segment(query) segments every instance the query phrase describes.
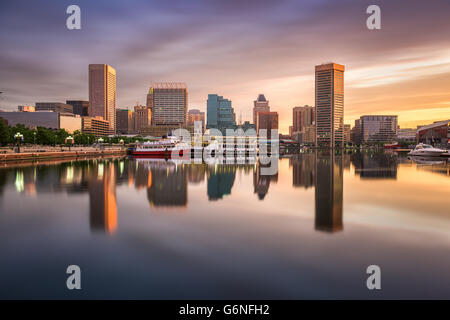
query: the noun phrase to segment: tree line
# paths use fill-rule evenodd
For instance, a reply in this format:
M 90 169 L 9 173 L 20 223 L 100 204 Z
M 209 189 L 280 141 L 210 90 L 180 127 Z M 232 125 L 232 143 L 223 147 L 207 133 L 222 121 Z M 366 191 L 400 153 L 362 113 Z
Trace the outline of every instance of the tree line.
M 98 143 L 100 138 L 103 139 L 102 143 L 113 144 L 117 144 L 122 143 L 127 144 L 135 142 L 136 140 L 140 142 L 146 140 L 142 137 L 127 137 L 123 136 L 105 137 L 98 137 L 92 134 L 83 133 L 78 130 L 71 134 L 63 129 L 51 129 L 43 127 L 32 128 L 28 128 L 21 124 L 17 124 L 16 126 L 8 126 L 6 122 L 0 117 L 0 145 L 5 146 L 17 143 L 17 140 L 13 137 L 17 133 L 23 134 L 23 144 L 55 145 L 61 145 L 66 144 L 66 138 L 70 136 L 74 139 L 73 145 L 90 145 L 96 143 Z

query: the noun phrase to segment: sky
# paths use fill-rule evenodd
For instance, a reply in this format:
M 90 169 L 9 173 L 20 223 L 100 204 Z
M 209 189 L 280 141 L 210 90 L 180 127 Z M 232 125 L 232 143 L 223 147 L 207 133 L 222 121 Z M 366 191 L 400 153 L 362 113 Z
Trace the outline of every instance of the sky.
M 153 82 L 186 82 L 189 94 L 189 107 L 206 111 L 207 93 L 216 93 L 231 100 L 238 119 L 251 120 L 253 102 L 262 92 L 270 102 L 271 110 L 279 113 L 281 132 L 287 132 L 292 122 L 293 106 L 314 105 L 314 66 L 328 61 L 345 65 L 345 123 L 353 124 L 355 119 L 368 114 L 398 114 L 400 127 L 412 127 L 450 118 L 450 2 L 446 0 L 384 0 L 316 0 L 312 1 L 286 0 L 244 0 L 125 1 L 1 0 L 0 5 L 0 92 L 0 110 L 16 110 L 18 105 L 32 105 L 40 101 L 88 100 L 88 64 L 93 63 L 111 64 L 117 71 L 117 107 L 132 108 L 136 103 L 145 104 L 149 85 Z M 66 7 L 76 3 L 81 9 L 81 30 L 67 30 L 66 25 Z M 369 30 L 366 26 L 366 7 L 376 3 L 381 9 L 381 30 Z

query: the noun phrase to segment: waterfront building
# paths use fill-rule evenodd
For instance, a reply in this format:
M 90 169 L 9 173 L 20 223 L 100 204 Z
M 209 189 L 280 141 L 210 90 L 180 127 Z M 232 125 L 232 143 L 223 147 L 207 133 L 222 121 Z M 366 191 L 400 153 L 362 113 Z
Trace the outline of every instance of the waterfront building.
M 114 68 L 106 64 L 89 64 L 89 117 L 101 117 L 106 121 L 108 121 L 110 133 L 115 133 L 116 125 L 116 72 Z
M 350 138 L 351 132 L 351 125 L 349 124 L 344 124 L 344 143 L 346 144 L 350 142 L 351 142 L 351 136 Z
M 351 130 L 350 136 L 351 142 L 355 145 L 360 145 L 362 141 L 361 126 L 361 120 L 356 118 L 354 127 Z
M 205 130 L 205 113 L 197 109 L 192 109 L 188 111 L 188 118 L 187 125 L 190 126 L 194 126 L 195 122 L 198 121 L 202 122 L 202 132 L 206 131 Z
M 134 127 L 135 129 L 135 121 L 134 114 L 132 110 L 124 109 L 117 109 L 116 112 L 116 133 L 121 134 L 130 134 L 135 132 Z
M 253 113 L 253 123 L 256 127 L 257 120 L 257 116 L 258 112 L 270 112 L 269 100 L 268 102 L 263 94 L 259 94 L 257 98 L 254 102 Z
M 190 126 L 184 125 L 183 126 L 177 125 L 152 125 L 145 127 L 141 127 L 138 133 L 144 136 L 147 136 L 160 137 L 172 135 L 173 131 L 177 129 L 183 129 L 187 130 L 192 136 L 194 133 L 194 126 Z
M 18 108 L 18 112 L 35 112 L 35 106 L 27 106 L 19 105 Z
M 89 116 L 89 101 L 79 100 L 67 100 L 65 104 L 72 105 L 73 109 L 73 113 L 82 116 Z
M 345 66 L 334 63 L 329 63 L 315 66 L 315 81 L 316 131 L 316 145 L 319 147 L 325 147 L 332 148 L 338 146 L 343 146 L 344 142 L 344 76 Z
M 429 125 L 419 127 L 416 133 L 417 143 L 425 143 L 430 144 L 436 146 L 448 147 L 450 143 L 450 120 L 446 120 L 442 121 L 439 121 Z
M 259 137 L 260 131 L 262 129 L 266 129 L 267 131 L 267 136 L 270 140 L 272 130 L 278 130 L 278 113 L 276 112 L 258 112 L 256 127 L 256 130 Z
M 386 142 L 390 142 L 396 139 L 397 135 L 398 121 L 398 116 L 394 115 L 366 115 L 361 117 L 360 116 L 361 134 L 361 139 L 362 143 L 374 143 L 378 142 L 382 143 Z
M 147 96 L 147 106 L 151 111 L 151 125 L 185 125 L 187 120 L 188 98 L 188 93 L 186 84 L 177 82 L 163 82 L 159 83 L 153 83 L 150 87 Z
M 99 116 L 97 117 L 82 117 L 82 132 L 88 134 L 92 134 L 96 136 L 106 136 L 112 133 L 111 130 L 110 126 L 108 121 L 103 119 L 103 118 Z
M 0 117 L 7 121 L 9 126 L 16 126 L 17 124 L 21 124 L 28 128 L 32 128 L 43 127 L 51 129 L 64 129 L 70 133 L 72 133 L 77 130 L 81 130 L 81 117 L 77 115 L 70 113 L 64 113 L 48 111 L 41 111 L 39 112 L 4 112 L 0 113 Z
M 209 94 L 207 101 L 207 130 L 212 128 L 221 130 L 224 135 L 227 129 L 236 129 L 236 124 L 234 120 L 234 112 L 231 100 L 226 99 L 216 94 Z
M 293 118 L 292 133 L 298 132 L 302 131 L 304 127 L 309 126 L 315 125 L 315 107 L 314 107 L 306 105 L 304 106 L 293 107 Z
M 146 106 L 140 106 L 138 105 L 134 107 L 134 128 L 135 132 L 140 133 L 143 128 L 147 128 L 151 124 L 152 118 L 152 113 L 151 108 L 150 108 Z
M 417 129 L 411 128 L 399 128 L 397 131 L 397 140 L 401 140 L 411 142 L 415 142 L 416 140 L 416 133 Z
M 73 108 L 71 105 L 63 103 L 57 102 L 37 102 L 35 105 L 35 111 L 50 111 L 64 113 L 73 113 Z

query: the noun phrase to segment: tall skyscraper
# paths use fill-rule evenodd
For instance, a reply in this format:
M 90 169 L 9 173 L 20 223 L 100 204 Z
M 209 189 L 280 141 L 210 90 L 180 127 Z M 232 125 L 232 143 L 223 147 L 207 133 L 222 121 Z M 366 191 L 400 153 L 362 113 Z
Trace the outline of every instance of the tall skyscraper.
M 306 105 L 302 107 L 301 106 L 293 108 L 293 126 L 292 131 L 293 133 L 297 132 L 301 132 L 306 126 L 311 126 L 315 124 L 315 108 L 311 106 Z
M 233 129 L 236 127 L 234 111 L 232 107 L 232 103 L 231 100 L 226 99 L 216 94 L 209 94 L 207 101 L 207 129 L 214 128 L 223 131 L 227 129 Z
M 258 112 L 270 112 L 269 100 L 268 102 L 263 94 L 259 94 L 257 98 L 258 99 L 254 101 L 253 114 L 253 124 L 255 124 L 256 126 L 257 120 L 257 116 Z
M 89 116 L 94 117 L 100 117 L 109 122 L 110 132 L 115 133 L 116 125 L 116 70 L 107 64 L 89 64 Z
M 344 142 L 344 76 L 345 66 L 333 63 L 329 63 L 315 66 L 315 93 L 316 115 L 316 145 L 320 147 L 328 147 L 332 148 L 336 146 L 343 146 Z
M 147 107 L 151 109 L 151 116 L 152 114 L 151 123 L 153 125 L 185 125 L 187 120 L 188 98 L 188 93 L 186 83 L 169 82 L 165 83 L 153 83 L 150 87 L 147 96 Z

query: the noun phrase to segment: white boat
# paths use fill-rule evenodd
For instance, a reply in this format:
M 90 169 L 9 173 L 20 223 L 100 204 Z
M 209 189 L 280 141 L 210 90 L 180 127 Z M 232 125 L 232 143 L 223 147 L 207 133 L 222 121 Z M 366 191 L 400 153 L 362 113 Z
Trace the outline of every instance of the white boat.
M 427 157 L 434 156 L 439 156 L 444 155 L 447 151 L 442 149 L 436 148 L 430 145 L 421 143 L 415 147 L 415 149 L 409 152 L 408 155 L 413 156 L 429 156 Z
M 181 142 L 175 137 L 171 137 L 169 138 L 154 142 L 145 142 L 137 145 L 131 152 L 132 155 L 136 157 L 158 157 L 171 158 L 174 154 L 178 157 L 190 157 L 191 148 L 188 144 Z

